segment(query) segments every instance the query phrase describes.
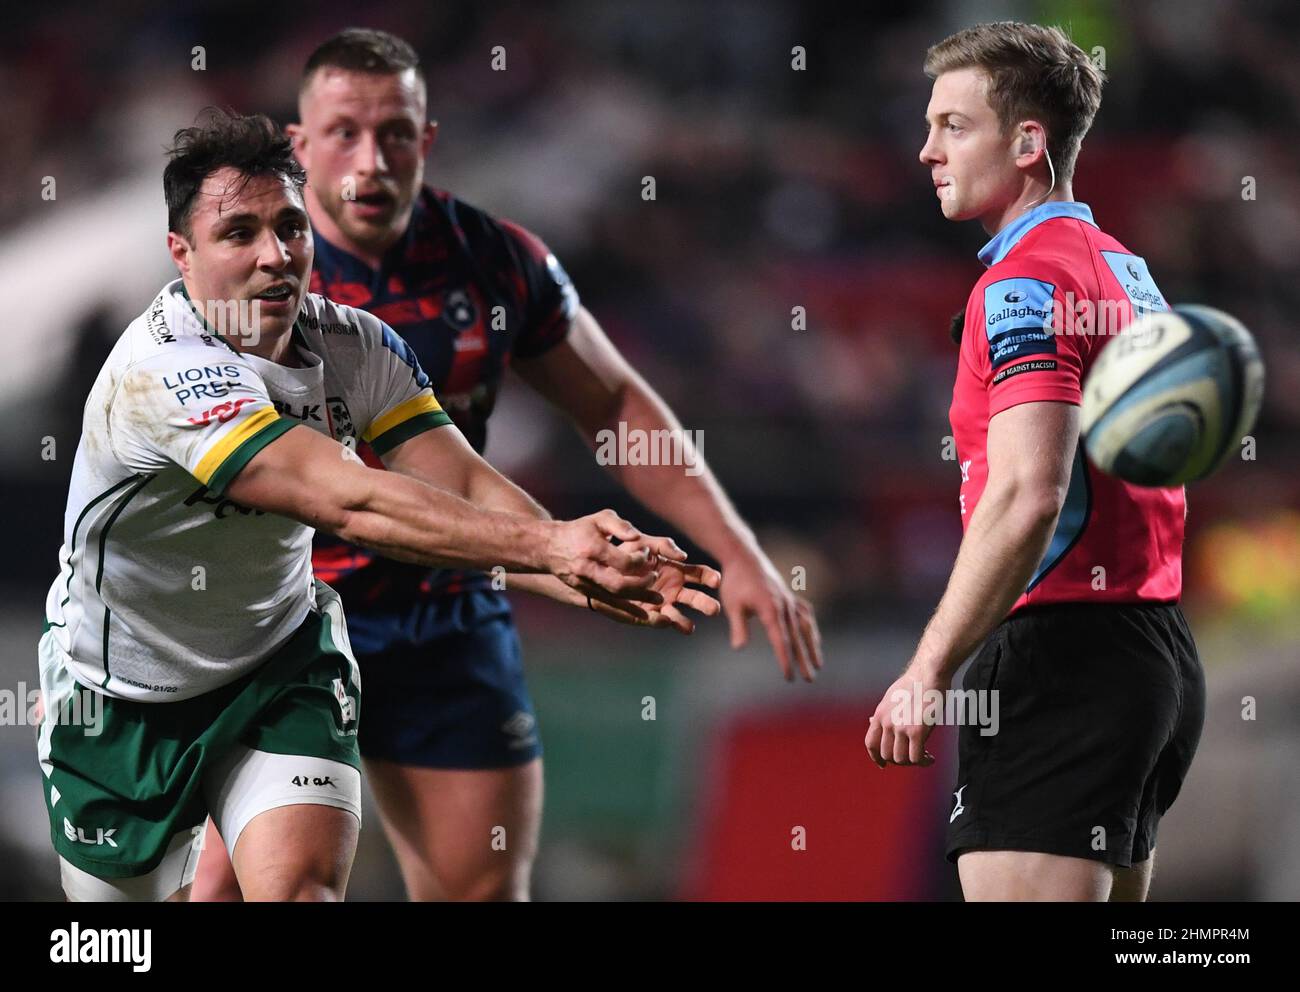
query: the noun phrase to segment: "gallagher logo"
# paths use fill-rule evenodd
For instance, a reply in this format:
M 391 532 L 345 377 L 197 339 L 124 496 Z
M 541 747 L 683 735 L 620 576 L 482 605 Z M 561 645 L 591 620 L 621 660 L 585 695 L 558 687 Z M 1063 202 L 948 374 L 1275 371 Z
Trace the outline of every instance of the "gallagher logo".
M 255 402 L 255 398 L 241 398 L 232 402 L 225 402 L 205 411 L 197 417 L 188 418 L 189 422 L 198 426 L 208 426 L 214 419 L 219 423 L 227 422 L 236 416 L 242 405 Z
M 1004 295 L 1004 301 L 1013 304 L 1021 302 L 1026 299 L 1026 294 L 1023 292 L 1013 290 Z

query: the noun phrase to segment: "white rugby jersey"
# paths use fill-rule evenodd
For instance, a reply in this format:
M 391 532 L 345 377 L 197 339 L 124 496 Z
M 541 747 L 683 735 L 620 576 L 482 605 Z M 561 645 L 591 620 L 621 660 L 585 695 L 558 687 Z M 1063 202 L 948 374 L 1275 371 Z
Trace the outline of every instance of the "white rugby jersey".
M 47 598 L 46 619 L 79 682 L 117 698 L 156 702 L 186 699 L 231 682 L 268 658 L 301 624 L 314 602 L 311 562 L 312 528 L 278 515 L 245 508 L 222 495 L 229 482 L 258 451 L 296 425 L 305 425 L 344 443 L 364 438 L 380 455 L 420 432 L 449 424 L 409 346 L 383 322 L 367 313 L 308 293 L 292 333 L 301 368 L 282 366 L 232 348 L 202 322 L 178 280 L 170 282 L 118 340 L 87 398 L 66 508 L 60 573 Z

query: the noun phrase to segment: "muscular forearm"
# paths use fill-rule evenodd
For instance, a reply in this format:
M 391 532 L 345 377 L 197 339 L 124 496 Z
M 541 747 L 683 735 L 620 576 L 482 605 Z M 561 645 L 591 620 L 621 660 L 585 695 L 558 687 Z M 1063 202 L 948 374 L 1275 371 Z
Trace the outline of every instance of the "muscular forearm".
M 705 461 L 702 447 L 684 441 L 680 450 L 690 465 L 626 465 L 621 458 L 606 467 L 623 486 L 647 508 L 672 524 L 717 560 L 724 562 L 738 554 L 759 552 L 757 542 L 751 530 L 737 512 Z M 587 442 L 598 450 L 597 431 L 607 429 L 618 435 L 620 422 L 625 423 L 627 432 L 644 431 L 647 438 L 656 438 L 655 431 L 673 431 L 672 437 L 686 438 L 680 423 L 668 407 L 647 384 L 634 376 L 621 390 L 619 400 L 608 420 L 595 426 Z
M 551 515 L 525 491 L 485 463 L 481 463 L 481 467 L 470 476 L 467 497 L 474 505 L 484 509 L 540 520 L 551 520 Z
M 341 526 L 334 531 L 341 537 L 396 559 L 439 567 L 472 567 L 486 569 L 499 565 L 512 572 L 547 572 L 551 524 L 534 513 L 503 512 L 481 509 L 462 498 L 399 473 L 369 470 L 364 490 L 349 506 Z
M 984 640 L 1020 597 L 1047 549 L 1059 514 L 1060 502 L 1050 495 L 1003 488 L 986 490 L 973 515 L 961 546 L 946 590 L 921 639 L 913 661 L 942 679 L 949 679 L 970 652 Z

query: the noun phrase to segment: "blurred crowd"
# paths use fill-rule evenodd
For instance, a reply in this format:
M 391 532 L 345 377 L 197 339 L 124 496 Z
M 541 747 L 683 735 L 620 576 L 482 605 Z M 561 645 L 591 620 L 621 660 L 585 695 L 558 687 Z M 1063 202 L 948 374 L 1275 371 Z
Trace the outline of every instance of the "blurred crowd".
M 589 307 L 636 364 L 707 441 L 705 451 L 747 512 L 792 561 L 833 564 L 816 590 L 826 607 L 891 609 L 932 599 L 946 575 L 957 533 L 955 466 L 942 458 L 955 356 L 947 325 L 979 273 L 980 230 L 943 222 L 917 159 L 929 84 L 919 69 L 925 47 L 965 22 L 967 3 L 916 4 L 885 11 L 758 2 L 638 4 L 591 1 L 557 5 L 393 2 L 368 6 L 364 22 L 404 34 L 425 57 L 432 115 L 441 126 L 427 178 L 537 231 L 561 257 Z M 988 15 L 1062 21 L 1109 75 L 1101 113 L 1081 157 L 1074 188 L 1104 226 L 1147 260 L 1170 301 L 1207 302 L 1236 314 L 1256 333 L 1268 361 L 1269 389 L 1251 470 L 1227 472 L 1192 496 L 1192 533 L 1206 519 L 1199 504 L 1251 515 L 1297 502 L 1294 430 L 1300 422 L 1300 361 L 1293 321 L 1300 304 L 1300 175 L 1290 164 L 1295 123 L 1300 119 L 1300 15 L 1292 4 L 1156 3 L 1004 4 Z M 310 49 L 358 16 L 352 6 L 214 2 L 177 6 L 141 1 L 113 6 L 15 10 L 1 44 L 9 152 L 0 166 L 0 234 L 39 218 L 41 178 L 55 175 L 65 204 L 88 198 L 130 175 L 158 175 L 162 160 L 156 135 L 188 123 L 210 103 L 295 119 L 296 78 Z M 553 439 L 513 469 L 561 511 L 583 509 L 603 484 L 578 447 Z M 104 342 L 121 328 L 87 313 L 79 381 L 94 376 Z M 505 71 L 489 69 L 495 46 L 504 50 Z M 654 200 L 644 199 L 645 177 L 654 177 Z

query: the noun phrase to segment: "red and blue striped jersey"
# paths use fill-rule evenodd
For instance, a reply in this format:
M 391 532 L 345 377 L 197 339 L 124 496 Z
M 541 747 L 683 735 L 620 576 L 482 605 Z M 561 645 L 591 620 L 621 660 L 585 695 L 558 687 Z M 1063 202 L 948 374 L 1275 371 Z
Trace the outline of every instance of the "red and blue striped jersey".
M 564 339 L 579 305 L 575 289 L 558 261 L 541 240 L 521 226 L 494 217 L 442 190 L 422 188 L 404 236 L 386 253 L 378 270 L 317 234 L 311 292 L 366 311 L 386 322 L 411 346 L 444 410 L 480 454 L 486 444 L 487 424 L 505 371 L 512 359 L 538 357 Z M 317 533 L 312 560 L 316 576 L 336 587 L 350 607 L 383 603 L 399 606 L 429 596 L 488 586 L 484 573 L 435 569 L 394 561 L 324 533 Z M 363 443 L 358 450 L 369 465 L 383 465 Z

